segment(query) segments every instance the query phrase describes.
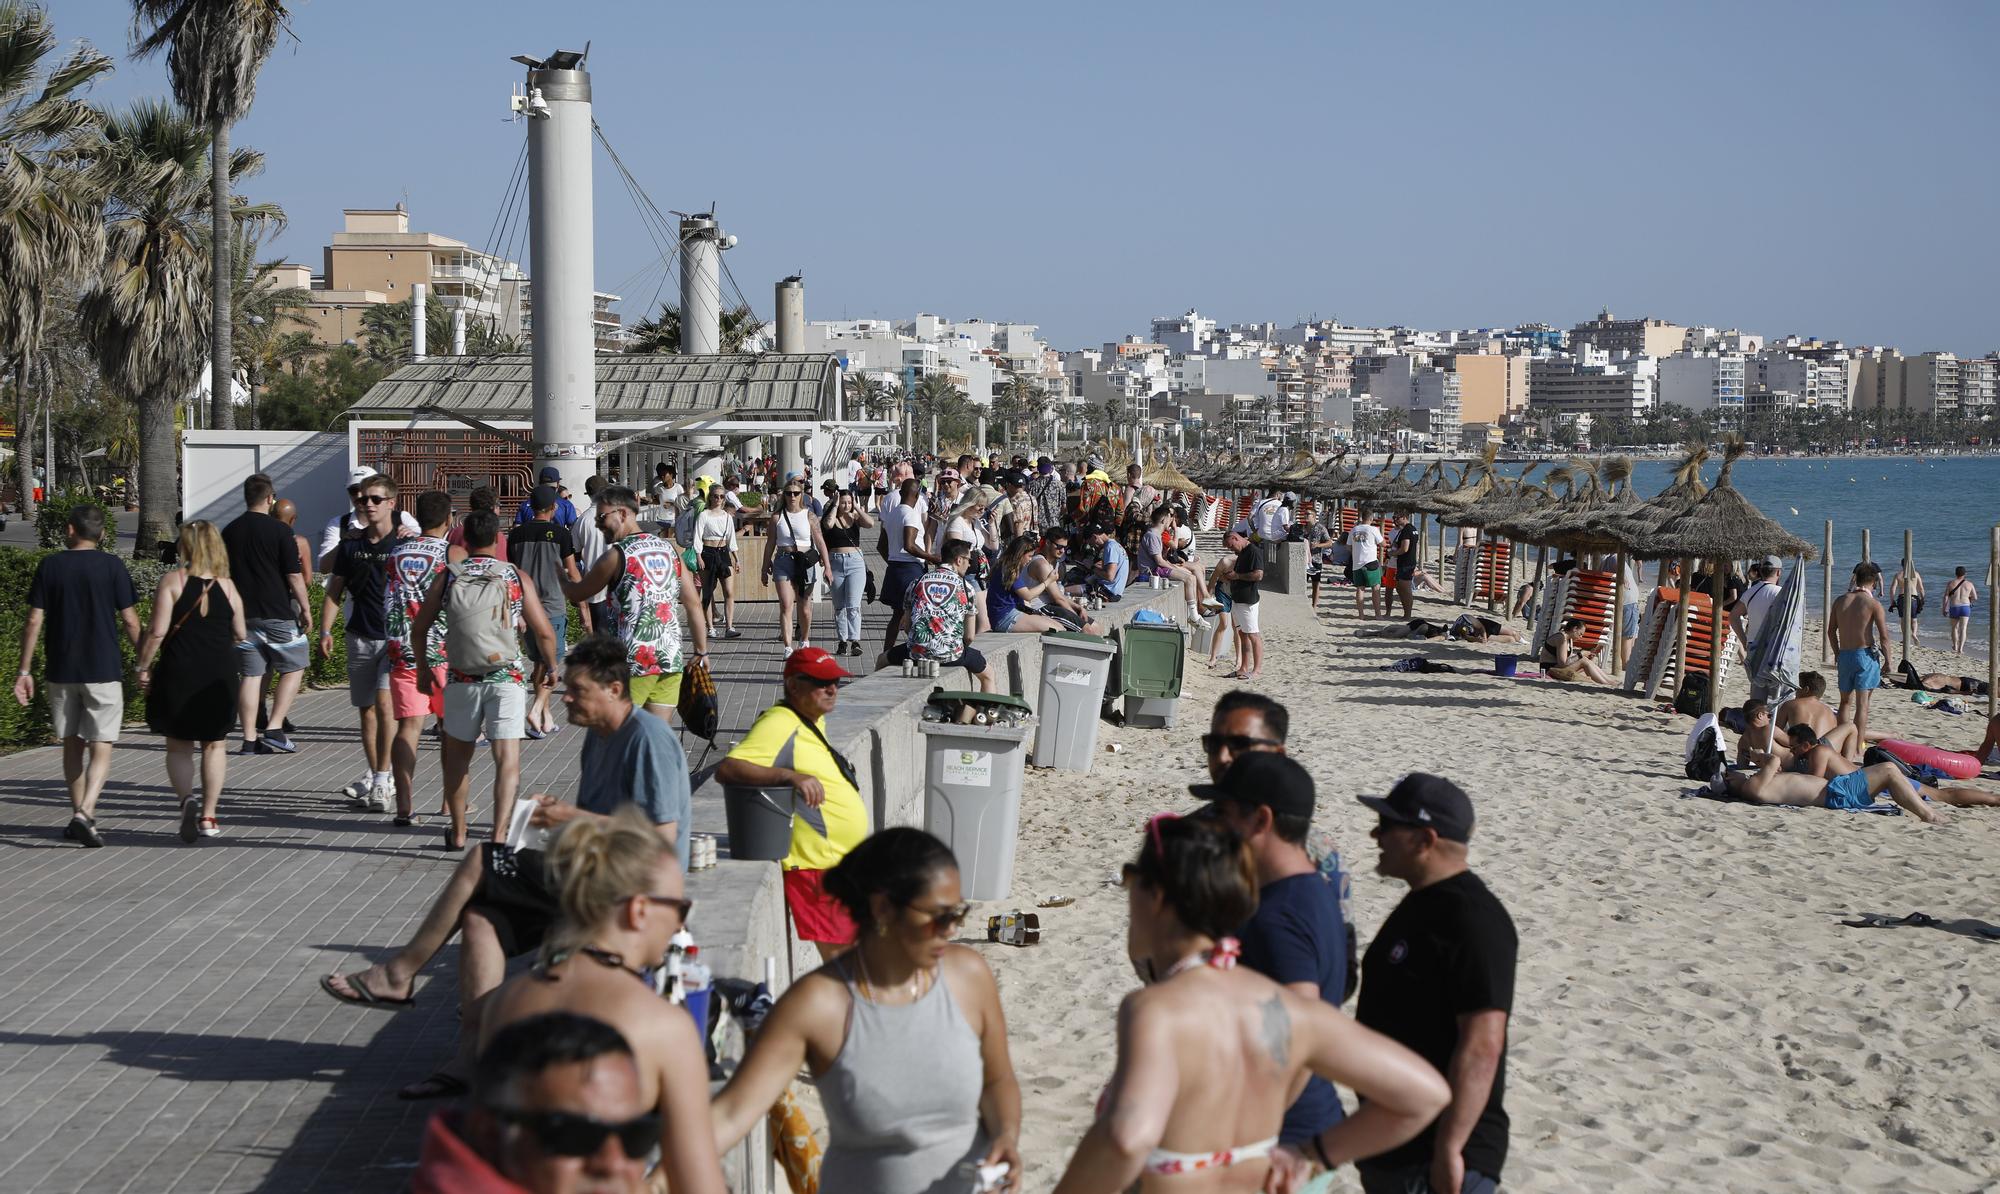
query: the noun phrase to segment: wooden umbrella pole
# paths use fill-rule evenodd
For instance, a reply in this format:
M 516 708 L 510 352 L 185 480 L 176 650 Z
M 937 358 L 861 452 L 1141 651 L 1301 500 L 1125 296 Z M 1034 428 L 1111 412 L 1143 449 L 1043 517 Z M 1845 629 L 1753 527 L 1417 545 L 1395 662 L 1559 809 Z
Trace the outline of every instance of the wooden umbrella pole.
M 1622 680 L 1625 663 L 1625 655 L 1622 628 L 1623 618 L 1622 611 L 1626 603 L 1624 555 L 1621 551 L 1615 559 L 1614 600 L 1609 621 L 1613 645 L 1612 650 L 1613 672 Z
M 1902 583 L 1901 604 L 1902 660 L 1909 661 L 1913 628 L 1915 599 L 1913 595 L 1913 530 L 1906 528 L 1904 536 L 1904 549 L 1901 575 Z
M 1675 693 L 1679 692 L 1685 685 L 1689 639 L 1690 589 L 1692 562 L 1683 558 L 1680 569 L 1681 573 L 1677 585 L 1677 608 L 1676 649 L 1674 657 L 1675 679 Z
M 1832 602 L 1833 580 L 1833 521 L 1827 520 L 1825 524 L 1822 558 L 1822 663 L 1832 662 L 1833 657 L 1830 633 L 1830 610 Z
M 1722 669 L 1725 655 L 1723 630 L 1726 622 L 1722 607 L 1730 565 L 1727 560 L 1718 559 L 1714 561 L 1710 658 L 1710 679 L 1707 703 L 1707 712 L 1719 713 L 1721 709 Z
M 1988 685 L 1988 718 L 2000 715 L 2000 650 L 1995 649 L 2000 646 L 2000 598 L 1996 598 L 1995 586 L 2000 584 L 2000 526 L 1995 526 L 1991 532 L 1989 574 L 1987 595 L 1989 616 Z M 1981 760 L 1982 767 L 1987 760 Z
M 1863 527 L 1861 534 L 1861 562 L 1872 562 L 1871 541 L 1871 528 Z

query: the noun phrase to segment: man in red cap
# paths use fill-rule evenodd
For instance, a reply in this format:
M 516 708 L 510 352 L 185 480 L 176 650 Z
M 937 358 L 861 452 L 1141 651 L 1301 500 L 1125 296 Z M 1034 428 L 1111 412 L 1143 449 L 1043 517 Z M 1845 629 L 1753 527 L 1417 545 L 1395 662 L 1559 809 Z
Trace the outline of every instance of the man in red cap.
M 791 850 L 783 861 L 785 894 L 799 938 L 816 944 L 823 959 L 834 956 L 854 943 L 856 928 L 845 910 L 823 890 L 823 876 L 870 833 L 869 813 L 859 794 L 854 767 L 826 739 L 823 720 L 836 706 L 840 681 L 851 676 L 826 650 L 813 647 L 797 649 L 788 658 L 783 671 L 783 700 L 766 711 L 720 765 L 715 776 L 724 785 L 793 788 L 800 805 L 793 820 Z

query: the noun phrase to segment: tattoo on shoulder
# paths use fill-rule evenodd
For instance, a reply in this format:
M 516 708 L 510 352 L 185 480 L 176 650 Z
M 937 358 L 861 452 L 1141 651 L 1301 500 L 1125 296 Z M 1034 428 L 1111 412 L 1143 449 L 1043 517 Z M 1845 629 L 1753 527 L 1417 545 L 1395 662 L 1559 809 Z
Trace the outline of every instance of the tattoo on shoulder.
M 1262 1042 L 1275 1063 L 1281 1068 L 1287 1067 L 1292 1031 L 1289 1018 L 1280 995 L 1274 994 L 1260 1006 Z

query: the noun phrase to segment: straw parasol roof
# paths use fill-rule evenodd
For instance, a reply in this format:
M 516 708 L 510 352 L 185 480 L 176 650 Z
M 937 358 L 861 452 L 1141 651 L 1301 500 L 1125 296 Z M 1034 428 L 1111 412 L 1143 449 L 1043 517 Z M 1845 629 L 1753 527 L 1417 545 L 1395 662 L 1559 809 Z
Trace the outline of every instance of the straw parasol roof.
M 1165 491 L 1175 491 L 1199 494 L 1203 492 L 1202 487 L 1189 478 L 1175 463 L 1168 461 L 1158 465 L 1144 476 L 1144 483 Z
M 1626 544 L 1608 531 L 1614 519 L 1633 515 L 1642 505 L 1631 487 L 1632 462 L 1629 457 L 1617 457 L 1604 462 L 1593 490 L 1587 498 L 1547 517 L 1536 527 L 1528 541 L 1576 554 L 1623 552 Z
M 1485 487 L 1471 500 L 1461 503 L 1454 503 L 1453 508 L 1440 515 L 1440 521 L 1451 526 L 1483 528 L 1503 519 L 1541 507 L 1548 501 L 1547 491 L 1528 483 L 1528 477 L 1538 465 L 1538 461 L 1529 465 L 1518 478 L 1508 479 L 1489 473 L 1485 479 Z
M 1596 537 L 1615 546 L 1606 550 L 1628 550 L 1632 544 L 1650 533 L 1662 522 L 1680 513 L 1708 491 L 1701 477 L 1701 467 L 1710 454 L 1706 444 L 1689 444 L 1677 464 L 1670 484 L 1652 499 L 1603 514 L 1591 530 Z
M 1662 521 L 1646 533 L 1634 537 L 1630 545 L 1632 554 L 1642 559 L 1683 558 L 1726 560 L 1768 555 L 1816 557 L 1815 549 L 1764 515 L 1735 489 L 1730 479 L 1733 465 L 1746 449 L 1740 438 L 1732 438 L 1726 448 L 1724 464 L 1714 486 L 1680 512 Z

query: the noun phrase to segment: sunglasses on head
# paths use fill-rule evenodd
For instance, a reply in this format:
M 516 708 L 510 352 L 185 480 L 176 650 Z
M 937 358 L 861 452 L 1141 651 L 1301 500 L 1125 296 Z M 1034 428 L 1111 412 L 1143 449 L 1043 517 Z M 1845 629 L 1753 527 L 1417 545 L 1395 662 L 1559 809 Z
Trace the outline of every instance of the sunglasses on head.
M 596 1154 L 609 1136 L 616 1136 L 626 1157 L 631 1160 L 645 1157 L 659 1140 L 660 1120 L 657 1113 L 647 1113 L 621 1123 L 607 1123 L 588 1116 L 559 1112 L 533 1112 L 504 1108 L 488 1108 L 489 1113 L 504 1123 L 527 1129 L 544 1152 L 567 1157 L 587 1157 Z
M 1219 753 L 1225 746 L 1233 753 L 1243 753 L 1258 747 L 1269 748 L 1283 747 L 1283 743 L 1274 739 L 1238 734 L 1227 734 L 1207 733 L 1202 735 L 1200 740 L 1205 752 L 1211 754 Z

